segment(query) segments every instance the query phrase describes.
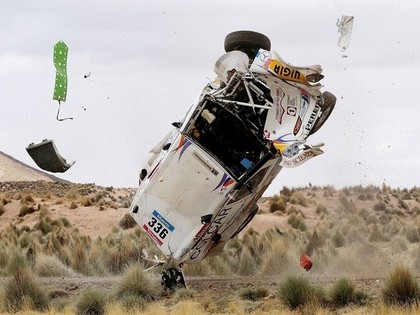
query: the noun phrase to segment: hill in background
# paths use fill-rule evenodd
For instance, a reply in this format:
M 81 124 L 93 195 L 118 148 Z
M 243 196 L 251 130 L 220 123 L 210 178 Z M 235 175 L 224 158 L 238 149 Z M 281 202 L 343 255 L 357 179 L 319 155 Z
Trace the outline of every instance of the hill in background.
M 0 182 L 11 181 L 37 181 L 42 180 L 47 181 L 66 182 L 66 181 L 57 177 L 32 167 L 0 151 Z

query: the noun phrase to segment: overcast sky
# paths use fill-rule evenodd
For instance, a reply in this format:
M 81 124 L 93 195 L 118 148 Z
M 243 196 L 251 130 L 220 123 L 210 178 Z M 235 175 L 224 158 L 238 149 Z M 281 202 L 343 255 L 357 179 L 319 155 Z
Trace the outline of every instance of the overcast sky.
M 25 150 L 27 145 L 52 138 L 62 156 L 76 163 L 65 173 L 56 175 L 70 181 L 118 187 L 136 187 L 139 172 L 148 152 L 171 128 L 171 123 L 180 119 L 207 83 L 215 77 L 213 70 L 214 63 L 224 52 L 223 44 L 225 35 L 233 31 L 246 29 L 264 33 L 271 39 L 272 47 L 287 61 L 298 66 L 320 64 L 324 70 L 323 89 L 334 93 L 338 100 L 335 110 L 321 130 L 309 138 L 309 143 L 325 142 L 324 154 L 297 168 L 283 169 L 266 194 L 276 193 L 284 186 L 333 185 L 338 188 L 354 185 L 386 184 L 397 188 L 420 186 L 420 112 L 418 78 L 420 71 L 419 35 L 420 31 L 420 1 L 413 1 L 267 0 L 254 1 L 168 0 L 139 1 L 119 0 L 90 1 L 84 0 L 12 1 L 0 0 L 0 150 L 31 166 L 37 167 Z M 58 103 L 52 99 L 55 75 L 52 56 L 54 44 L 62 39 L 68 46 L 68 100 L 62 104 L 60 116 L 75 118 L 60 122 L 56 120 Z M 353 35 L 345 58 L 337 44 L 339 37 L 336 22 L 343 15 L 354 15 Z

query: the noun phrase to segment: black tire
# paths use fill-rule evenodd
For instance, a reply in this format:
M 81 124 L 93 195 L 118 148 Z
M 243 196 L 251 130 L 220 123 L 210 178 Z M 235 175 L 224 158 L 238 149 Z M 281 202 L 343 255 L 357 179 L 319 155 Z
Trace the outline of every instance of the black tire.
M 271 42 L 269 38 L 263 34 L 257 32 L 251 31 L 236 31 L 229 34 L 225 37 L 224 47 L 226 52 L 237 50 L 241 51 L 247 54 L 250 59 L 253 60 L 258 50 L 261 48 L 265 50 L 271 50 Z
M 336 97 L 330 92 L 327 91 L 322 93 L 323 95 L 324 101 L 321 107 L 322 114 L 321 115 L 316 121 L 308 136 L 313 134 L 319 130 L 328 119 L 332 112 L 335 106 L 336 102 Z

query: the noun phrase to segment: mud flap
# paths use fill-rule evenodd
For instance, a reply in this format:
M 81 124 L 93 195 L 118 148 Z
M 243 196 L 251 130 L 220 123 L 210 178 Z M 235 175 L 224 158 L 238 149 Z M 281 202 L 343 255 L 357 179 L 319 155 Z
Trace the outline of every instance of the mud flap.
M 40 168 L 46 171 L 57 173 L 62 173 L 68 170 L 75 162 L 67 163 L 65 159 L 60 155 L 53 141 L 45 139 L 41 142 L 37 144 L 31 143 L 26 149 L 28 153 L 37 165 Z

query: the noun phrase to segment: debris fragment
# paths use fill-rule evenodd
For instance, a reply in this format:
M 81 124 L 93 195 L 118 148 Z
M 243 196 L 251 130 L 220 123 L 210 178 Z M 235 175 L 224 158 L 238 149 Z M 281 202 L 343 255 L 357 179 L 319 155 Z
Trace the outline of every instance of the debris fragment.
M 68 118 L 59 118 L 59 114 L 61 105 L 61 102 L 66 102 L 67 90 L 67 66 L 68 46 L 62 41 L 60 41 L 54 45 L 53 61 L 56 69 L 55 85 L 54 89 L 53 100 L 57 100 L 59 105 L 57 115 L 57 120 L 62 121 L 68 119 L 74 119 L 70 117 Z
M 302 254 L 301 258 L 300 259 L 300 263 L 301 267 L 308 271 L 311 269 L 313 264 L 311 258 L 305 254 Z
M 353 25 L 354 18 L 353 16 L 349 16 L 343 15 L 341 19 L 342 20 L 337 19 L 338 32 L 341 34 L 338 41 L 338 46 L 341 47 L 342 53 L 346 50 L 349 45 L 351 37 Z

